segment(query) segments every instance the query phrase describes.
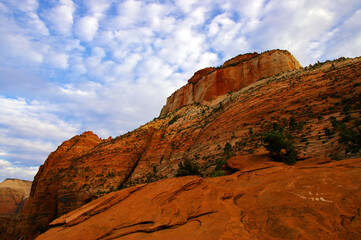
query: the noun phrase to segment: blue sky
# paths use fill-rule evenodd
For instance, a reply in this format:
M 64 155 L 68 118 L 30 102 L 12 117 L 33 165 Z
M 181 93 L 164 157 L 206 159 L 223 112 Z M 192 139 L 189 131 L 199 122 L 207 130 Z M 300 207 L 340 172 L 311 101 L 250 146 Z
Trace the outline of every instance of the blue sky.
M 361 55 L 361 2 L 357 0 L 340 1 L 334 0 L 288 0 L 218 0 L 176 0 L 172 1 L 98 0 L 79 1 L 73 0 L 0 0 L 0 181 L 8 177 L 12 177 L 31 180 L 50 152 L 54 151 L 60 143 L 89 129 L 103 138 L 114 137 L 134 129 L 158 116 L 167 96 L 186 83 L 195 71 L 205 67 L 221 65 L 224 61 L 241 53 L 279 49 L 288 49 L 304 66 L 317 61 L 331 60 L 341 56 L 354 57 Z

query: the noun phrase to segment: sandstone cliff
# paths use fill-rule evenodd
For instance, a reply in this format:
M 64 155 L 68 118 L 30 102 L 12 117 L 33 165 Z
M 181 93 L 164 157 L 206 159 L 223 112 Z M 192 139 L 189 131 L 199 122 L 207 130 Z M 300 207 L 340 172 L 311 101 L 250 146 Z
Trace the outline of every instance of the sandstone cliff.
M 277 164 L 262 167 L 248 166 L 247 171 L 240 171 L 230 176 L 204 179 L 197 177 L 171 178 L 146 185 L 142 185 L 109 194 L 59 218 L 50 224 L 55 227 L 38 237 L 37 240 L 104 239 L 140 239 L 181 239 L 218 239 L 289 239 L 361 239 L 361 176 L 359 172 L 361 165 L 361 159 L 352 159 L 340 161 L 334 161 L 318 159 L 311 159 L 292 166 Z
M 60 145 L 56 151 L 50 154 L 44 165 L 41 166 L 34 180 L 31 190 L 30 197 L 23 212 L 24 218 L 22 222 L 23 234 L 29 238 L 33 238 L 39 233 L 43 231 L 52 219 L 78 207 L 90 200 L 92 196 L 84 192 L 79 192 L 77 188 L 74 188 L 75 176 L 71 175 L 71 169 L 76 166 L 75 160 L 90 150 L 101 141 L 96 135 L 91 132 L 85 132 L 79 136 L 76 136 Z M 62 172 L 68 174 L 69 181 L 66 186 L 58 174 Z
M 186 105 L 197 103 L 205 104 L 205 102 L 212 100 L 219 96 L 230 92 L 234 92 L 260 79 L 296 69 L 301 68 L 301 66 L 295 58 L 287 51 L 274 50 L 260 54 L 256 53 L 240 55 L 232 59 L 227 61 L 219 68 L 206 68 L 195 73 L 193 77 L 188 82 L 188 84 L 179 89 L 168 98 L 166 104 L 161 111 L 161 115 L 164 115 Z
M 32 182 L 23 180 L 15 179 L 5 179 L 0 185 L 0 239 L 16 239 L 16 236 L 20 236 L 19 222 L 21 219 L 21 212 L 30 195 L 30 191 Z
M 32 182 L 30 181 L 21 180 L 17 179 L 7 179 L 0 183 L 0 214 L 5 214 L 14 213 L 21 208 L 21 204 L 25 201 L 24 200 L 28 198 L 30 194 L 30 190 Z
M 361 108 L 361 58 L 341 59 L 283 73 L 256 81 L 237 91 L 220 95 L 213 99 L 182 106 L 167 114 L 161 116 L 133 131 L 113 139 L 101 140 L 93 133 L 86 132 L 63 143 L 55 152 L 50 155 L 35 177 L 29 201 L 26 205 L 20 231 L 22 236 L 32 239 L 49 228 L 48 224 L 58 217 L 71 211 L 94 199 L 119 189 L 135 186 L 174 176 L 179 163 L 187 159 L 196 164 L 204 177 L 213 176 L 220 173 L 229 174 L 235 171 L 247 169 L 248 165 L 258 158 L 266 162 L 259 162 L 259 169 L 275 164 L 264 156 L 265 149 L 261 141 L 262 133 L 283 128 L 291 135 L 298 152 L 298 159 L 313 159 L 317 157 L 339 159 L 346 159 L 352 157 L 360 157 L 360 152 L 348 152 L 350 143 L 340 141 L 341 122 L 346 130 L 355 131 Z M 224 68 L 240 66 L 239 61 L 247 62 L 260 57 L 258 54 L 237 57 L 225 63 Z M 212 74 L 209 69 L 196 74 L 192 81 L 196 84 Z M 320 216 L 310 214 L 310 218 L 320 219 Z M 266 176 L 272 172 L 257 172 Z M 271 51 L 271 55 L 280 51 Z M 346 169 L 338 168 L 341 172 Z M 207 182 L 216 180 L 203 180 Z M 223 162 L 228 158 L 228 163 Z M 205 77 L 199 77 L 208 73 Z

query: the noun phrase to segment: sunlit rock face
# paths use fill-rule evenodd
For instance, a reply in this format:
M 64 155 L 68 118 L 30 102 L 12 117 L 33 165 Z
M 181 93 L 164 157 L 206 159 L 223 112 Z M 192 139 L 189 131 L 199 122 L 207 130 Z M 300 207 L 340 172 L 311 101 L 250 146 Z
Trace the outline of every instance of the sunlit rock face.
M 359 172 L 361 165 L 361 159 L 350 159 L 330 162 L 324 159 L 309 159 L 309 161 L 299 162 L 294 166 L 275 164 L 264 167 L 250 165 L 246 171 L 240 171 L 230 176 L 214 178 L 185 177 L 162 180 L 151 184 L 138 186 L 109 194 L 55 220 L 50 225 L 55 227 L 38 237 L 38 240 L 91 239 L 122 239 L 126 240 L 161 239 L 273 239 L 361 239 L 361 218 L 360 214 L 361 198 L 361 176 Z
M 227 61 L 219 68 L 206 68 L 196 72 L 192 78 L 188 82 L 188 84 L 179 89 L 168 98 L 166 103 L 161 112 L 161 116 L 187 105 L 195 103 L 203 103 L 230 92 L 234 92 L 260 79 L 296 69 L 301 68 L 301 66 L 298 62 L 288 51 L 276 50 L 272 50 L 261 54 L 255 53 L 240 55 L 232 59 Z

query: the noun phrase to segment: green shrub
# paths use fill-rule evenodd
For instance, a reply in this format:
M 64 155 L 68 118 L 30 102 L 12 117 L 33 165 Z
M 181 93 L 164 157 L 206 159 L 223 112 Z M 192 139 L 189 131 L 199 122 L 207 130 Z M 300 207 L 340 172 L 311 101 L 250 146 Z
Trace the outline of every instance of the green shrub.
M 227 173 L 223 170 L 217 170 L 219 171 L 215 171 L 211 176 L 212 177 L 216 177 L 225 176 L 226 174 Z
M 292 115 L 289 119 L 289 127 L 290 131 L 295 131 L 297 127 L 297 124 L 294 117 Z
M 334 133 L 328 128 L 326 128 L 328 127 L 324 128 L 325 134 L 325 136 L 330 138 Z
M 216 166 L 215 170 L 217 171 L 221 169 L 227 162 L 227 159 L 221 158 L 223 159 L 217 159 L 216 162 Z
M 177 115 L 173 117 L 168 123 L 168 125 L 170 125 L 176 122 L 176 121 L 181 117 Z
M 286 136 L 282 133 L 278 131 L 274 131 L 272 132 L 268 132 L 263 134 L 262 140 L 265 144 L 265 148 L 269 151 L 272 157 L 275 161 L 278 161 L 283 162 L 287 164 L 292 164 L 296 162 L 297 153 L 296 149 L 290 140 L 288 140 Z
M 339 130 L 339 137 L 340 137 L 338 141 L 346 145 L 346 153 L 356 153 L 360 152 L 361 148 L 361 120 L 356 120 L 353 126 L 348 127 L 344 124 L 341 124 L 338 126 Z
M 232 146 L 228 141 L 225 145 L 224 150 L 223 148 L 224 153 L 223 153 L 225 158 L 228 159 L 232 156 L 233 156 L 233 153 Z
M 201 174 L 199 170 L 199 167 L 194 163 L 190 160 L 189 159 L 185 159 L 184 162 L 179 163 L 178 165 L 178 169 L 175 176 L 177 177 L 181 176 L 194 175 L 201 176 Z

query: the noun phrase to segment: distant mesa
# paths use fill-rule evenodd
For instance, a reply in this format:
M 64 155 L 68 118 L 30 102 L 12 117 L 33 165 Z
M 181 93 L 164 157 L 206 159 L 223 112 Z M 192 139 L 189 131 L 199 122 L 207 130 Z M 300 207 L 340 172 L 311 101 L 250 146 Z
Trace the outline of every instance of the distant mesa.
M 29 197 L 32 182 L 31 181 L 21 180 L 12 178 L 8 178 L 1 183 L 0 184 L 0 214 L 8 214 L 18 212 L 23 205 L 24 205 L 24 201 Z
M 260 54 L 256 53 L 250 53 L 236 56 L 236 57 L 227 61 L 220 68 L 206 68 L 198 71 L 189 79 L 187 84 L 172 94 L 167 100 L 166 104 L 162 109 L 160 115 L 163 116 L 184 106 L 196 103 L 206 104 L 207 102 L 227 93 L 237 91 L 260 79 L 296 69 L 302 68 L 302 67 L 292 54 L 285 50 L 272 50 Z

